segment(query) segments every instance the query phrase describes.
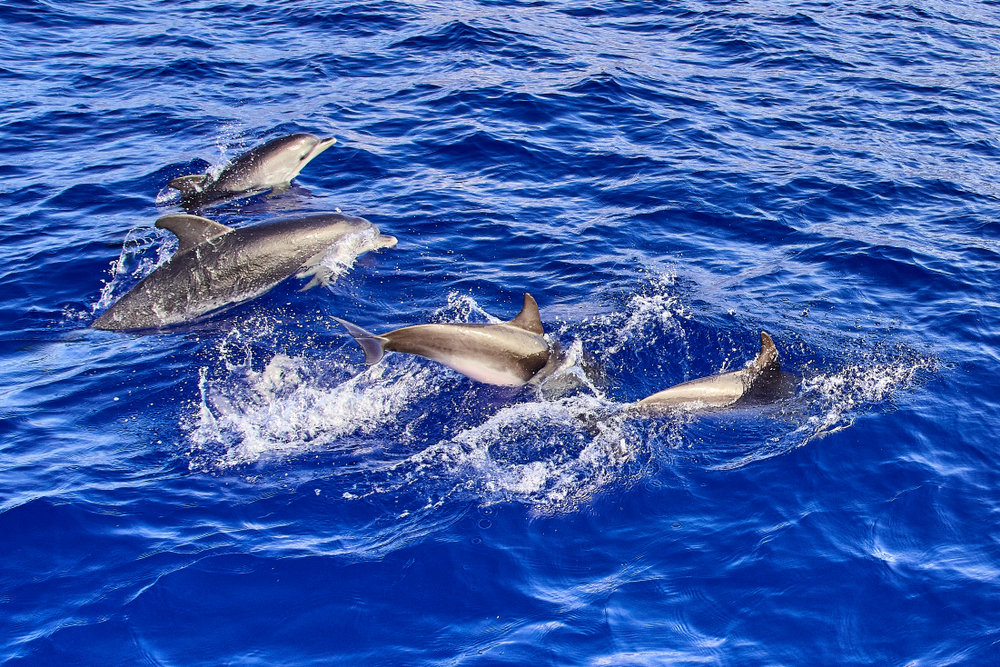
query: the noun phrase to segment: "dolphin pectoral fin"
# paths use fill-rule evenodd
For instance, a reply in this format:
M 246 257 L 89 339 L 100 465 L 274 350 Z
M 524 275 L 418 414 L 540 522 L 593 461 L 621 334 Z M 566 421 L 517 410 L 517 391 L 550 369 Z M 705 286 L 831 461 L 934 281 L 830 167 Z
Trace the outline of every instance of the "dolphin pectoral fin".
M 284 193 L 289 190 L 290 186 L 290 181 L 286 181 L 273 186 L 270 192 L 267 196 L 267 198 L 271 198 Z
M 179 241 L 178 252 L 182 252 L 213 238 L 232 231 L 230 227 L 203 217 L 187 214 L 172 214 L 159 218 L 155 223 L 156 227 L 170 231 L 176 235 Z
M 386 339 L 363 329 L 351 323 L 339 318 L 333 317 L 333 319 L 343 326 L 361 347 L 365 354 L 365 364 L 372 365 L 381 360 L 384 355 L 384 351 L 383 346 L 386 341 Z
M 178 190 L 182 196 L 189 196 L 202 192 L 207 182 L 208 178 L 208 174 L 197 174 L 174 178 L 168 182 L 168 187 Z
M 530 294 L 525 293 L 522 309 L 518 315 L 507 324 L 536 334 L 543 335 L 544 331 L 540 318 L 539 310 L 536 302 Z
M 304 292 L 309 290 L 323 283 L 322 282 L 318 275 L 312 275 L 310 281 L 304 286 L 297 291 Z M 304 275 L 299 277 L 305 277 Z

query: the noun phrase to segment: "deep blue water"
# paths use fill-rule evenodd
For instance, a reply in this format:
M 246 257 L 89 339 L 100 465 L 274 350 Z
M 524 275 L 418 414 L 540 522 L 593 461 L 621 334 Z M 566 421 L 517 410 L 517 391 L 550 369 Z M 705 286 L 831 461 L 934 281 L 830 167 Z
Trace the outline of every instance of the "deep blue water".
M 997 446 L 1000 222 L 1000 7 L 999 3 L 490 1 L 414 2 L 135 2 L 6 0 L 0 13 L 0 325 L 0 663 L 15 665 L 983 665 L 1000 663 L 1000 454 Z M 300 279 L 192 327 L 143 336 L 87 329 L 97 315 L 172 252 L 175 241 L 151 223 L 180 205 L 165 184 L 173 177 L 216 166 L 267 139 L 299 130 L 339 139 L 282 194 L 227 201 L 202 213 L 232 226 L 339 208 L 399 237 L 398 247 L 364 255 L 333 286 L 303 291 Z M 370 369 L 332 315 L 378 332 L 429 321 L 498 321 L 515 316 L 525 291 L 537 298 L 549 338 L 567 351 L 568 391 L 482 386 L 430 361 L 396 353 Z M 755 355 L 760 330 L 773 334 L 785 368 L 801 377 L 794 397 L 764 407 L 625 419 L 624 405 L 686 379 L 740 368 Z

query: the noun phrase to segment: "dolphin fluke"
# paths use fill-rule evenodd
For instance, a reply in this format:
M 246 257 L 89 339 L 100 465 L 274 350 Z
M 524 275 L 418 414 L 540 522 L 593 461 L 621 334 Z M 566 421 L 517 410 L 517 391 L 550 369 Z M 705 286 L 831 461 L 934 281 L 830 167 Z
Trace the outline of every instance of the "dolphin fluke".
M 358 326 L 337 317 L 332 318 L 343 326 L 361 347 L 365 354 L 365 361 L 366 365 L 372 365 L 379 362 L 384 357 L 384 345 L 387 340 Z

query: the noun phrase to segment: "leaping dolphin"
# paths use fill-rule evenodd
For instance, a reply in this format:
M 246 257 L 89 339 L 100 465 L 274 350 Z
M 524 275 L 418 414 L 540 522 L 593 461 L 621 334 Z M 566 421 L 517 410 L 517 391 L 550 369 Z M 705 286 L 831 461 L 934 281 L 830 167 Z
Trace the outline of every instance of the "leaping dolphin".
M 173 232 L 180 242 L 177 251 L 94 321 L 91 327 L 108 330 L 151 329 L 192 321 L 214 310 L 247 301 L 264 293 L 297 271 L 300 277 L 314 276 L 306 289 L 331 277 L 322 274 L 324 257 L 335 249 L 350 253 L 351 259 L 369 250 L 395 246 L 396 238 L 382 234 L 365 218 L 327 213 L 297 218 L 284 219 L 236 229 L 196 215 L 174 214 L 159 218 L 154 225 Z
M 241 155 L 214 177 L 209 173 L 177 177 L 169 182 L 168 186 L 179 191 L 186 203 L 200 205 L 216 199 L 225 198 L 244 193 L 252 193 L 286 185 L 313 159 L 336 142 L 335 138 L 319 138 L 309 133 L 297 133 L 273 139 Z
M 380 335 L 371 333 L 342 319 L 335 318 L 363 348 L 366 364 L 371 365 L 381 360 L 386 350 L 417 355 L 439 362 L 476 381 L 503 386 L 523 386 L 548 364 L 550 353 L 549 346 L 543 336 L 544 332 L 537 304 L 533 297 L 526 292 L 521 312 L 511 321 L 501 324 L 425 324 L 406 327 Z
M 648 413 L 660 412 L 680 407 L 703 408 L 721 408 L 747 402 L 765 402 L 789 395 L 794 387 L 793 376 L 781 371 L 777 349 L 769 334 L 761 332 L 761 350 L 752 363 L 742 370 L 695 379 L 668 388 L 645 398 L 629 406 L 630 410 Z

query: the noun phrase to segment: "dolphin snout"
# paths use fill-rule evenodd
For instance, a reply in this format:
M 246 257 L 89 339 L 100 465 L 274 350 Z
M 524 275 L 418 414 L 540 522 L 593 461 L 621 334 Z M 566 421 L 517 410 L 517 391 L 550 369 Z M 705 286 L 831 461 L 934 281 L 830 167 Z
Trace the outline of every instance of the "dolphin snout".
M 336 143 L 338 141 L 333 137 L 318 139 L 312 150 L 309 152 L 310 160 L 322 152 Z

